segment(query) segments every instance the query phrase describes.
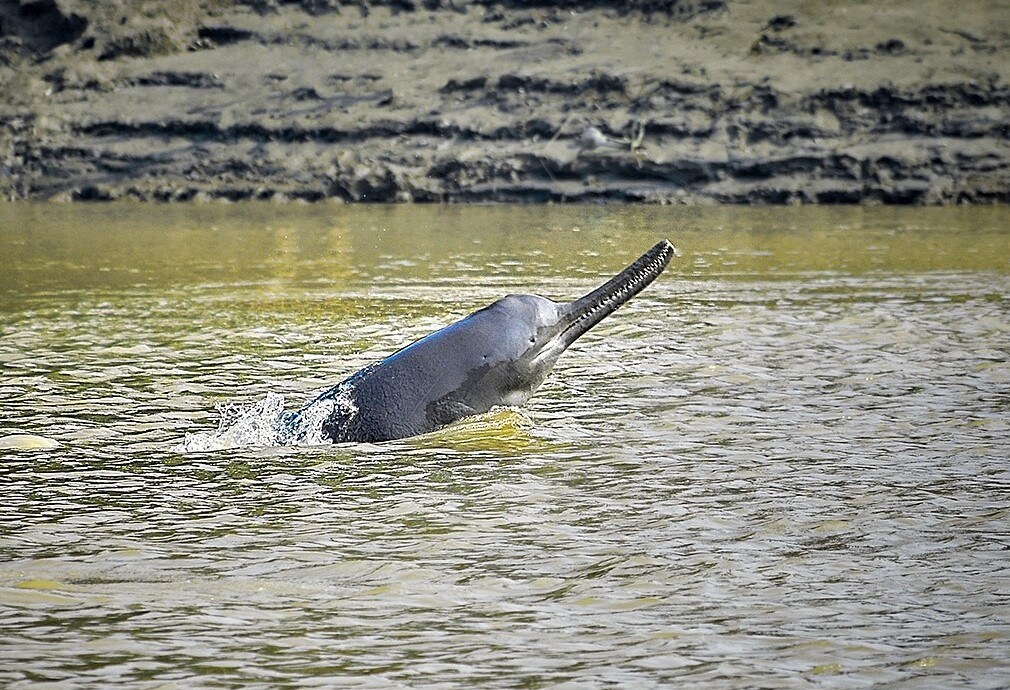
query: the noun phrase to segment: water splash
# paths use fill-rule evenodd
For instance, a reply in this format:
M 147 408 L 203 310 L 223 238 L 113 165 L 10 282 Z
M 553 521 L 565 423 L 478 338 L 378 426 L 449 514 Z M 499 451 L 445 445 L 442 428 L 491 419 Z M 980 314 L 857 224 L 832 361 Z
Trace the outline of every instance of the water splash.
M 211 432 L 201 432 L 187 435 L 179 450 L 186 452 L 199 452 L 240 447 L 265 447 L 281 445 L 286 414 L 284 409 L 285 396 L 274 393 L 267 393 L 261 400 L 250 404 L 228 403 L 217 404 L 216 409 L 220 415 L 217 431 Z
M 350 386 L 340 384 L 297 412 L 285 412 L 286 396 L 275 393 L 268 393 L 259 401 L 247 404 L 235 403 L 223 403 L 215 406 L 220 416 L 217 430 L 213 432 L 200 432 L 187 435 L 184 442 L 176 449 L 182 452 L 201 452 L 241 447 L 305 446 L 331 443 L 331 438 L 323 433 L 323 426 L 326 421 L 337 416 L 342 419 L 351 419 L 358 411 L 350 395 Z

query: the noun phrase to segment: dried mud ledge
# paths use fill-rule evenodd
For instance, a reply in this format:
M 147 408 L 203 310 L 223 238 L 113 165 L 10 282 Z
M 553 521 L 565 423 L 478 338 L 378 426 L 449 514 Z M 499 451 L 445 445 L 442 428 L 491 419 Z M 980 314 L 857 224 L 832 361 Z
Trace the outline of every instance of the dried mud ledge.
M 165 3 L 166 16 L 129 15 L 141 3 L 58 0 L 0 0 L 0 169 L 0 193 L 7 199 L 108 200 L 122 198 L 158 201 L 224 199 L 459 202 L 635 201 L 659 203 L 978 203 L 1010 201 L 1010 89 L 1005 82 L 1010 35 L 991 21 L 966 15 L 961 26 L 916 10 L 916 3 L 871 25 L 825 26 L 802 14 L 803 3 L 648 1 L 623 3 L 546 1 L 481 3 L 423 2 L 252 2 L 206 9 L 206 3 Z

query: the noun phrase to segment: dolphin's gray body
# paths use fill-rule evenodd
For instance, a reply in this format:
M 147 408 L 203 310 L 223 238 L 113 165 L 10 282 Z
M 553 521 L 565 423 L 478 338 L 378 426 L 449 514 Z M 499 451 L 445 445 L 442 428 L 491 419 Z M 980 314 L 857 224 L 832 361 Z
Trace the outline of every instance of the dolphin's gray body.
M 542 383 L 559 357 L 574 341 L 652 282 L 665 269 L 675 250 L 665 239 L 599 288 L 570 303 L 558 303 L 535 295 L 510 295 L 402 349 L 382 361 L 366 367 L 329 390 L 291 417 L 292 424 L 310 408 L 327 410 L 322 427 L 323 436 L 334 442 L 377 442 L 428 433 L 467 416 L 483 413 L 498 405 L 522 406 Z

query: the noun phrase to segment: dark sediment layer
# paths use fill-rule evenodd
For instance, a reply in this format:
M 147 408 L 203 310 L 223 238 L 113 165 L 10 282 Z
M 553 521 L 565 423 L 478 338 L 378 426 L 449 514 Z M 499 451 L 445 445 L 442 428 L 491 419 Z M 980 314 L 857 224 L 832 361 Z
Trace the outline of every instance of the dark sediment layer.
M 735 0 L 640 0 L 623 3 L 413 0 L 359 2 L 250 0 L 237 6 L 181 0 L 154 5 L 126 0 L 0 0 L 0 196 L 9 199 L 241 199 L 379 201 L 587 201 L 930 204 L 1010 201 L 1010 13 L 1001 2 L 967 3 L 952 17 L 947 0 L 901 1 L 884 7 L 848 1 L 829 5 Z

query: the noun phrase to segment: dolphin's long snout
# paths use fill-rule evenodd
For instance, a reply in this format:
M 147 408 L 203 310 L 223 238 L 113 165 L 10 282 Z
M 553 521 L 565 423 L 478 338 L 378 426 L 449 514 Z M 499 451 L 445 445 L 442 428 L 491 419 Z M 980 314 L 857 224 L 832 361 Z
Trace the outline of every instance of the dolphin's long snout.
M 630 265 L 598 288 L 569 304 L 567 311 L 568 323 L 561 336 L 565 348 L 645 288 L 661 274 L 677 251 L 669 241 L 664 239 L 655 245 Z

